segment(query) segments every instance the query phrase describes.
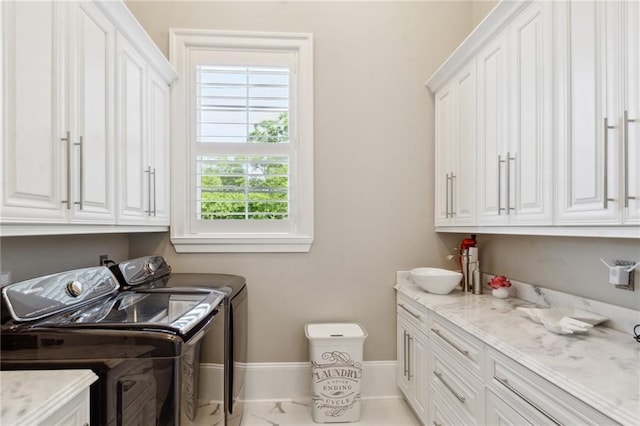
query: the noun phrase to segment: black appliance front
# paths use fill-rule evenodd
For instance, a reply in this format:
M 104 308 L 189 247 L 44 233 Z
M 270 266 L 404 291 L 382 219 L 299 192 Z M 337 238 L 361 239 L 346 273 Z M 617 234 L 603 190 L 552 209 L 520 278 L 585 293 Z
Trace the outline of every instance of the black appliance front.
M 160 338 L 149 333 L 128 333 L 126 337 L 121 333 L 81 329 L 71 330 L 38 330 L 16 334 L 3 334 L 1 370 L 12 370 L 91 369 L 100 378 L 90 387 L 90 419 L 92 425 L 118 426 L 123 425 L 178 425 L 181 400 L 181 363 L 182 341 L 174 336 L 164 336 Z
M 226 426 L 240 426 L 244 408 L 245 373 L 247 362 L 248 302 L 248 292 L 245 280 L 242 276 L 211 273 L 173 273 L 163 256 L 147 256 L 119 263 L 111 268 L 123 287 L 132 289 L 155 288 L 201 288 L 214 289 L 225 294 L 225 299 L 218 309 L 224 318 L 224 326 L 220 327 L 221 323 L 215 326 L 204 336 L 200 356 L 201 362 L 213 366 L 212 371 L 222 371 L 223 381 L 205 387 L 212 391 L 212 395 L 202 395 L 203 399 L 208 399 L 222 404 Z
M 218 309 L 224 318 L 224 328 L 215 326 L 204 336 L 201 348 L 201 362 L 212 364 L 217 368 L 222 367 L 224 372 L 224 386 L 221 391 L 226 426 L 240 426 L 244 410 L 245 390 L 245 379 L 248 344 L 247 340 L 248 330 L 248 291 L 244 279 L 240 276 L 220 274 L 191 274 L 174 273 L 163 279 L 156 285 L 161 283 L 172 288 L 193 287 L 202 287 L 211 288 L 222 292 L 227 295 Z M 224 346 L 220 348 L 219 341 L 224 341 Z
M 0 368 L 4 370 L 31 369 L 92 369 L 100 378 L 91 387 L 91 422 L 96 425 L 179 425 L 181 415 L 193 419 L 197 408 L 193 390 L 198 385 L 190 380 L 202 339 L 210 328 L 224 328 L 224 317 L 218 310 L 224 297 L 221 293 L 204 289 L 141 289 L 137 291 L 118 292 L 116 280 L 106 268 L 88 268 L 13 284 L 2 289 L 3 315 L 1 340 L 2 346 Z

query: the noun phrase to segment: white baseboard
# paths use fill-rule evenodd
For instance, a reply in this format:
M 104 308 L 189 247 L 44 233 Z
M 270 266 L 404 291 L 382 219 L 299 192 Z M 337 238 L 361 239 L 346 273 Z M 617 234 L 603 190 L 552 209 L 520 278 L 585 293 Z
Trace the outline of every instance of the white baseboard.
M 297 362 L 295 363 L 246 363 L 245 399 L 253 401 L 296 401 L 305 402 L 311 399 L 311 367 L 309 362 Z M 391 398 L 400 398 L 401 395 L 396 383 L 396 361 L 366 361 L 362 363 L 363 369 L 360 383 L 362 399 Z M 199 399 L 204 402 L 222 400 L 219 383 L 221 383 L 223 373 L 222 368 L 214 364 L 201 364 L 200 373 Z

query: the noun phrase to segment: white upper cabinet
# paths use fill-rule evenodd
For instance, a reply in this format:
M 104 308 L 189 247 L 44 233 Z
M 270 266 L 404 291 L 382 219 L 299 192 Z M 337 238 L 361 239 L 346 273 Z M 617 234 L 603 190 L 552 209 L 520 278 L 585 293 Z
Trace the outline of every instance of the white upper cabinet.
M 553 128 L 552 75 L 552 2 L 537 2 L 532 4 L 515 18 L 509 29 L 509 71 L 510 81 L 508 111 L 508 132 L 509 148 L 507 154 L 508 170 L 511 174 L 507 178 L 514 193 L 507 194 L 506 212 L 510 219 L 510 224 L 523 225 L 551 225 L 553 220 L 553 146 L 552 132 Z
M 640 177 L 639 173 L 640 121 L 639 70 L 638 3 L 634 1 L 622 2 L 594 2 L 570 1 L 556 4 L 557 63 L 558 110 L 567 112 L 565 121 L 560 122 L 558 128 L 558 171 L 557 224 L 627 224 L 640 223 Z
M 534 2 L 515 18 L 509 27 L 491 41 L 478 55 L 479 84 L 478 97 L 479 159 L 480 178 L 478 191 L 480 200 L 479 221 L 480 225 L 552 225 L 552 80 L 551 2 Z
M 621 15 L 625 24 L 623 38 L 624 45 L 623 52 L 626 56 L 624 64 L 623 77 L 625 84 L 623 109 L 623 127 L 624 131 L 623 148 L 623 202 L 624 206 L 623 215 L 623 223 L 630 224 L 640 224 L 640 3 L 636 1 L 629 1 L 622 4 Z
M 507 43 L 506 34 L 501 34 L 487 45 L 477 56 L 478 70 L 478 157 L 479 179 L 477 185 L 479 196 L 479 225 L 507 224 L 507 213 L 509 181 L 507 179 L 511 162 L 507 160 L 508 151 L 507 146 L 507 91 L 508 87 L 507 72 Z
M 130 44 L 123 36 L 119 36 L 117 41 L 118 73 L 118 134 L 119 190 L 120 206 L 118 220 L 122 223 L 133 223 L 146 221 L 148 208 L 146 195 L 148 180 L 145 153 L 146 135 L 143 105 L 146 94 L 146 64 L 143 57 Z
M 435 217 L 437 226 L 456 225 L 475 225 L 475 204 L 476 196 L 473 190 L 476 170 L 476 76 L 475 61 L 472 61 L 459 72 L 450 83 L 436 94 L 436 161 L 435 165 L 436 189 Z
M 119 162 L 121 169 L 119 173 L 120 202 L 119 223 L 134 223 L 169 225 L 169 152 L 169 88 L 166 82 L 149 67 L 140 53 L 123 37 L 118 37 L 118 66 L 120 79 L 118 83 L 119 141 Z
M 65 55 L 66 47 L 64 30 L 68 19 L 66 4 L 59 2 L 2 2 L 1 7 L 3 32 L 2 49 L 2 77 L 4 93 L 2 97 L 3 122 L 2 165 L 3 172 L 2 205 L 2 222 L 18 221 L 26 216 L 40 222 L 65 222 L 67 213 L 62 202 L 67 199 L 67 145 L 61 141 L 67 131 L 63 106 L 66 102 L 67 94 L 64 89 Z M 37 55 L 28 53 L 38 51 Z
M 170 213 L 170 183 L 169 179 L 170 173 L 169 137 L 170 107 L 170 93 L 168 84 L 156 74 L 153 70 L 149 70 L 148 78 L 149 90 L 149 109 L 148 142 L 149 150 L 148 157 L 151 170 L 151 189 L 150 193 L 152 201 L 149 208 L 150 221 L 158 224 L 169 225 Z
M 75 2 L 48 1 L 28 2 L 8 0 L 0 3 L 0 18 L 3 26 L 1 79 L 4 89 L 2 95 L 2 193 L 0 217 L 3 236 L 160 230 L 168 225 L 168 162 L 169 84 L 177 77 L 172 67 L 145 33 L 122 2 L 81 1 Z M 125 53 L 144 52 L 125 56 L 121 47 L 116 55 L 116 38 L 126 38 L 131 47 Z M 124 150 L 117 151 L 116 142 L 126 141 Z M 147 228 L 117 227 L 112 225 L 143 225 Z M 137 214 L 143 219 L 139 223 L 129 219 Z M 122 197 L 118 196 L 122 188 L 126 189 Z
M 3 136 L 4 196 L 2 202 L 2 222 L 64 223 L 69 222 L 112 223 L 115 217 L 114 200 L 114 186 L 110 180 L 113 173 L 113 56 L 115 28 L 92 3 L 46 2 L 3 2 L 3 23 L 7 29 L 3 40 L 5 72 L 3 79 L 8 90 L 3 97 L 3 108 L 6 112 Z
M 593 1 L 571 0 L 557 2 L 521 0 L 499 3 L 426 83 L 433 93 L 436 110 L 435 220 L 437 231 L 640 238 L 640 69 L 640 5 L 636 0 L 618 1 Z M 467 100 L 476 97 L 475 112 L 466 108 L 460 76 L 467 75 L 469 64 L 475 66 L 474 90 L 468 83 Z M 463 171 L 472 171 L 477 179 L 462 178 Z M 475 114 L 475 123 L 467 128 L 469 114 Z
M 114 78 L 115 56 L 115 27 L 93 3 L 87 2 L 71 3 L 72 28 L 76 29 L 71 39 L 74 55 L 70 57 L 73 74 L 69 75 L 68 83 L 73 95 L 69 104 L 71 112 L 69 119 L 72 141 L 68 144 L 73 149 L 71 169 L 75 174 L 72 178 L 72 216 L 74 221 L 86 221 L 110 224 L 115 222 L 114 145 Z

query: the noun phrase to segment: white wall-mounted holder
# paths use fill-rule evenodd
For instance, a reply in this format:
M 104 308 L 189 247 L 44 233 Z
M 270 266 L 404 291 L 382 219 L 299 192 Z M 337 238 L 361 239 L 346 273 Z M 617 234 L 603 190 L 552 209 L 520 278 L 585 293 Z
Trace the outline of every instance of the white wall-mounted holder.
M 615 260 L 613 266 L 608 264 L 605 260 L 601 258 L 602 263 L 606 265 L 609 269 L 609 283 L 615 285 L 616 288 L 634 291 L 634 274 L 633 272 L 640 263 L 640 262 L 620 260 Z

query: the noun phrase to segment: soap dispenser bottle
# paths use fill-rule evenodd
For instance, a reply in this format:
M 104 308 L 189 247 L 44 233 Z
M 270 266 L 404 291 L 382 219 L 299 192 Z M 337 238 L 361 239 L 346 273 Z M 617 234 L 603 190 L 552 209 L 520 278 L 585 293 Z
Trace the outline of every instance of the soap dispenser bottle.
M 470 264 L 472 260 L 470 257 L 471 252 L 475 252 L 476 262 L 477 260 L 477 246 L 476 235 L 472 234 L 470 238 L 466 238 L 461 242 L 460 247 L 460 251 L 459 262 L 461 269 L 461 273 L 463 274 L 462 291 L 467 292 L 472 291 L 472 272 L 470 269 Z M 476 248 L 475 250 L 471 250 L 471 248 Z

